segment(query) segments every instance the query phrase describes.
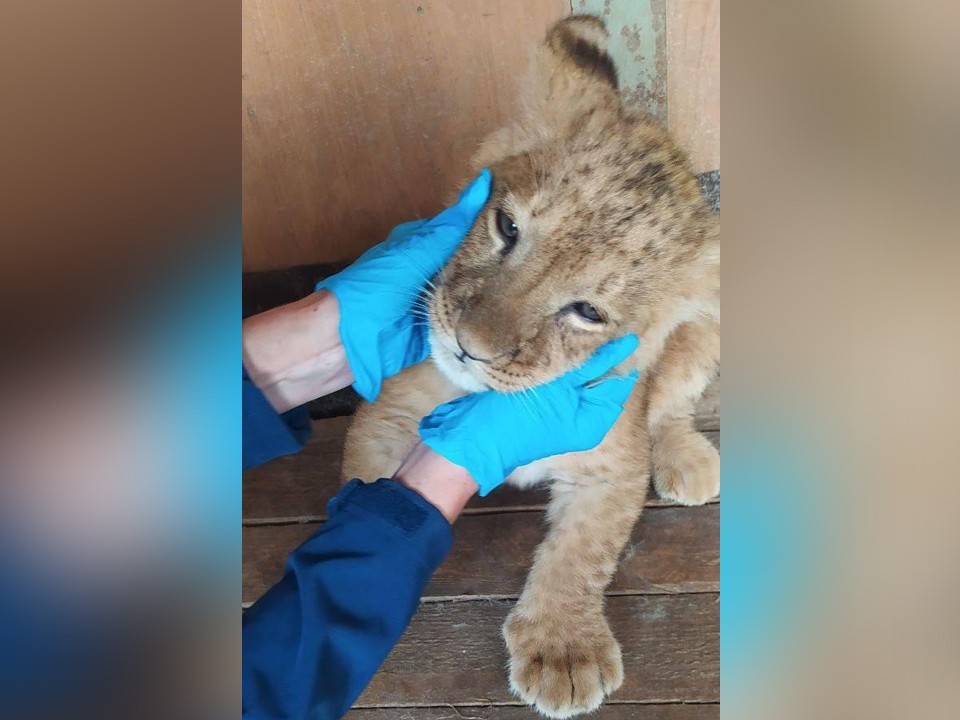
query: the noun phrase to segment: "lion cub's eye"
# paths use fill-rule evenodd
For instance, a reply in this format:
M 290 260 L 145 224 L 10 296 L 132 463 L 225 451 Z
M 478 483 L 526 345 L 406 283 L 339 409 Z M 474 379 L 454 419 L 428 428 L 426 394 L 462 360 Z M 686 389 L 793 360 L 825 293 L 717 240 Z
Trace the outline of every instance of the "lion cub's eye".
M 497 226 L 499 233 L 505 244 L 503 254 L 510 252 L 516 243 L 519 234 L 519 230 L 513 219 L 503 211 L 498 208 L 496 216 Z
M 567 309 L 587 321 L 593 323 L 599 323 L 603 322 L 603 318 L 595 307 L 588 303 L 580 301 L 570 304 Z

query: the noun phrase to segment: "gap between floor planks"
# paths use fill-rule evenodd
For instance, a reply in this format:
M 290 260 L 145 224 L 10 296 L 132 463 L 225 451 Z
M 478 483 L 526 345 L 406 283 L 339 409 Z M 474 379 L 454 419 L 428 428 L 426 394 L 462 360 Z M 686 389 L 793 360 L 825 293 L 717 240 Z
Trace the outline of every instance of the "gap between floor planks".
M 636 591 L 608 591 L 603 594 L 605 598 L 633 597 L 663 595 L 677 595 L 720 594 L 720 582 L 709 583 L 703 582 L 696 588 L 680 590 L 674 590 L 667 584 Z M 513 594 L 491 595 L 471 594 L 444 596 L 424 596 L 418 601 L 422 604 L 445 603 L 494 602 L 501 602 L 508 603 L 518 601 L 520 594 Z M 245 610 L 250 608 L 256 601 L 243 601 L 240 606 Z
M 243 476 L 243 520 L 246 525 L 321 522 L 326 514 L 326 502 L 341 488 L 340 469 L 345 436 L 351 417 L 337 417 L 315 421 L 313 436 L 300 453 L 276 459 L 265 465 L 246 471 Z M 481 514 L 518 508 L 522 511 L 545 505 L 548 499 L 547 493 L 535 488 L 523 491 L 507 486 L 485 498 L 473 498 L 465 514 Z M 719 379 L 710 386 L 698 408 L 695 419 L 698 428 L 719 448 L 719 422 L 720 398 Z M 668 505 L 651 494 L 647 506 Z
M 719 579 L 719 504 L 698 508 L 652 508 L 634 528 L 610 588 L 611 592 L 642 592 L 661 594 L 716 590 Z M 461 518 L 456 527 L 456 540 L 447 559 L 431 580 L 425 594 L 429 597 L 510 597 L 520 594 L 536 548 L 546 532 L 542 513 L 499 513 L 490 515 Z M 254 601 L 281 576 L 286 555 L 310 536 L 317 525 L 249 526 L 243 530 L 244 556 L 243 601 Z
M 508 658 L 500 630 L 515 602 L 473 602 L 468 605 L 457 603 L 422 604 L 407 631 L 356 705 L 456 705 L 460 702 L 484 704 L 517 702 L 506 681 L 505 670 Z M 604 613 L 622 648 L 625 674 L 623 686 L 611 700 L 651 703 L 680 699 L 713 702 L 719 700 L 719 594 L 686 594 L 676 595 L 611 597 L 606 600 Z
M 499 702 L 478 700 L 479 701 L 459 701 L 455 703 L 444 703 L 422 704 L 411 703 L 389 704 L 359 704 L 352 706 L 351 710 L 430 709 L 440 709 L 456 707 L 463 708 L 482 708 L 486 707 L 497 708 L 529 708 L 527 704 L 517 701 L 512 702 L 508 701 Z M 679 698 L 673 699 L 661 699 L 646 701 L 620 701 L 612 699 L 604 701 L 604 706 L 658 706 L 683 705 L 700 706 L 719 705 L 720 703 L 714 700 L 690 700 Z
M 491 703 L 473 702 L 459 702 L 430 705 L 370 705 L 356 706 L 345 716 L 345 720 L 537 720 L 540 716 L 529 706 L 516 702 Z M 585 717 L 602 717 L 606 720 L 718 720 L 720 716 L 720 703 L 713 701 L 688 701 L 680 699 L 656 702 L 642 702 L 619 701 L 607 699 L 599 712 Z
M 254 527 L 321 524 L 327 520 L 327 515 L 318 515 L 316 516 L 278 517 L 268 518 L 255 518 L 243 520 L 242 525 L 246 527 Z M 546 503 L 532 505 L 479 508 L 465 508 L 461 516 L 476 516 L 502 514 L 510 513 L 543 512 L 547 509 Z M 647 502 L 644 507 L 644 512 L 663 509 L 688 507 L 675 502 L 665 501 L 653 496 Z M 718 505 L 721 498 L 717 497 L 706 502 L 703 506 Z
M 242 524 L 246 526 L 284 525 L 320 523 L 326 520 L 326 513 L 276 513 L 277 507 L 289 510 L 303 504 L 319 508 L 340 489 L 339 468 L 342 439 L 336 435 L 324 437 L 324 446 L 334 445 L 327 455 L 311 444 L 306 447 L 304 458 L 279 458 L 277 466 L 269 464 L 245 475 L 244 492 L 245 509 Z M 464 515 L 483 515 L 511 512 L 529 512 L 545 510 L 549 499 L 546 483 L 536 487 L 523 490 L 506 486 L 485 498 L 474 497 L 464 511 Z M 660 499 L 651 488 L 646 503 L 646 508 L 681 507 L 678 503 Z M 720 431 L 701 431 L 719 450 L 720 444 Z M 335 428 L 341 432 L 345 429 L 346 417 L 331 420 L 317 421 L 314 425 L 335 422 Z M 336 477 L 329 471 L 332 463 L 337 469 Z M 707 504 L 714 504 L 720 501 L 716 498 Z M 315 443 L 320 444 L 319 436 Z

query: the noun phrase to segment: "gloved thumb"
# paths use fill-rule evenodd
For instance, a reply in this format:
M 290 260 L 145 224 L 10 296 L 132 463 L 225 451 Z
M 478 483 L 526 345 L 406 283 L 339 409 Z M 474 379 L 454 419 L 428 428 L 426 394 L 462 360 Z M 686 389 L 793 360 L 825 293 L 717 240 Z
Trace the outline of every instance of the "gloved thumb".
M 586 387 L 581 393 L 584 400 L 596 402 L 613 403 L 623 408 L 639 377 L 638 371 L 634 370 L 627 374 L 608 377 L 594 385 Z
M 488 169 L 484 169 L 461 193 L 456 204 L 444 210 L 428 222 L 428 226 L 445 225 L 450 225 L 461 228 L 464 233 L 470 228 L 489 197 L 492 184 L 492 172 Z
M 628 357 L 637 349 L 639 342 L 635 334 L 630 334 L 609 342 L 597 349 L 593 355 L 579 368 L 570 372 L 564 377 L 578 385 L 582 385 L 599 377 L 613 368 Z

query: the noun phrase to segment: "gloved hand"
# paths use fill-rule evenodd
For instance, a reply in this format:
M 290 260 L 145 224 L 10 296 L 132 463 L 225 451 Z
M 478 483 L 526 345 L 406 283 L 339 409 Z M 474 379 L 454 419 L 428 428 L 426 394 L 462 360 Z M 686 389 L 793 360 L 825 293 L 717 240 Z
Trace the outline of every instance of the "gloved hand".
M 370 249 L 349 267 L 317 284 L 316 289 L 327 289 L 337 297 L 340 310 L 340 334 L 355 381 L 352 385 L 362 397 L 371 402 L 377 398 L 383 380 L 426 358 L 429 350 L 427 324 L 422 312 L 413 312 L 421 292 L 432 276 L 438 272 L 457 248 L 473 224 L 489 195 L 492 179 L 490 171 L 485 169 L 461 194 L 457 203 L 431 219 L 405 223 L 394 228 L 384 242 Z
M 583 366 L 526 393 L 501 393 L 488 391 L 472 394 L 439 406 L 420 422 L 419 433 L 424 443 L 451 462 L 467 469 L 480 487 L 479 495 L 485 496 L 517 468 L 548 456 L 591 449 L 599 444 L 621 414 L 625 403 L 638 378 L 637 371 L 593 382 L 628 357 L 638 346 L 637 337 L 631 334 L 603 345 Z

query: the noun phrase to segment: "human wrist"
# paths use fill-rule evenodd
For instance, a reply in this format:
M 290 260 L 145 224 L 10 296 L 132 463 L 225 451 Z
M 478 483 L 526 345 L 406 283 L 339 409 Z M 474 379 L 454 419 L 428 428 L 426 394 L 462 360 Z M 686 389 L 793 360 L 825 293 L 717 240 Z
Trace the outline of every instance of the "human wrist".
M 327 291 L 317 291 L 300 300 L 248 318 L 243 323 L 243 364 L 250 378 L 276 410 L 281 413 L 351 384 L 353 377 L 339 334 L 340 309 L 336 297 Z
M 456 520 L 469 500 L 478 491 L 478 485 L 466 469 L 448 460 L 423 443 L 418 443 L 393 475 L 393 480 L 419 494 L 438 509 L 451 525 Z

